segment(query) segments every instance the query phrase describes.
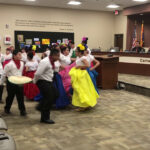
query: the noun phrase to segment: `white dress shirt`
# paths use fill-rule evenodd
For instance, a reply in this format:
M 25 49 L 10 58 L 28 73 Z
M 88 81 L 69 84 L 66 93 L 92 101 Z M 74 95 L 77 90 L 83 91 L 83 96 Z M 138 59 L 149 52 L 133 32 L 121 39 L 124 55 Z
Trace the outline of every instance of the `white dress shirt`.
M 40 61 L 39 65 L 34 77 L 34 83 L 35 83 L 39 80 L 45 80 L 51 82 L 53 81 L 54 71 L 52 67 L 52 65 L 49 59 L 49 57 L 48 57 L 44 58 L 44 59 Z
M 1 84 L 3 84 L 5 82 L 6 78 L 6 77 L 15 76 L 22 76 L 23 71 L 24 67 L 24 64 L 21 60 L 20 63 L 20 68 L 18 69 L 16 65 L 12 59 L 5 67 L 2 75 Z
M 5 58 L 6 57 L 2 54 L 0 54 L 0 76 L 1 76 L 3 72 L 3 68 L 2 63 L 4 62 Z
M 60 61 L 56 61 L 55 63 L 55 67 L 54 71 L 57 72 L 59 72 L 61 64 L 60 65 Z

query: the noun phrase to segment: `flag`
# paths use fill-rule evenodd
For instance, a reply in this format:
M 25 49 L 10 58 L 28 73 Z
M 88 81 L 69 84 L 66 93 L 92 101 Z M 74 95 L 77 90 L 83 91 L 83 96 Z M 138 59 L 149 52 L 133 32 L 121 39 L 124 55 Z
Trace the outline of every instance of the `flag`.
M 135 23 L 134 33 L 133 36 L 133 40 L 132 47 L 133 49 L 136 45 L 137 39 L 137 27 Z
M 142 21 L 141 31 L 141 35 L 140 46 L 143 47 L 144 43 L 144 23 Z

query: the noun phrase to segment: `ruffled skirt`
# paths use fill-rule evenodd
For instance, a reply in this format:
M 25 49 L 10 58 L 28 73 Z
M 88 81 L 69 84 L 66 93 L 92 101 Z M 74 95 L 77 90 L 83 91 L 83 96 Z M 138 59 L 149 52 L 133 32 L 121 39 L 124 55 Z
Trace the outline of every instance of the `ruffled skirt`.
M 73 91 L 72 103 L 74 106 L 86 108 L 87 107 L 93 107 L 97 104 L 97 100 L 99 97 L 98 93 L 96 91 L 92 81 L 87 71 L 88 70 L 82 70 L 74 68 L 72 68 L 70 72 L 69 73 L 69 74 L 71 78 L 71 80 Z

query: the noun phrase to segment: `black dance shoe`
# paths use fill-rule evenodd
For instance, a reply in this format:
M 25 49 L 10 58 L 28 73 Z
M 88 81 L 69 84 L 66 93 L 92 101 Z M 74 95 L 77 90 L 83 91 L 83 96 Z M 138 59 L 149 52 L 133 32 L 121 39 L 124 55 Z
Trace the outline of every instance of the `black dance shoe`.
M 10 110 L 5 109 L 5 111 L 4 109 L 5 114 L 11 114 Z
M 50 124 L 55 124 L 55 122 L 54 121 L 49 119 L 50 120 L 42 120 L 39 122 L 43 123 Z
M 21 113 L 20 111 L 20 116 L 27 116 L 27 115 L 26 111 L 22 111 Z

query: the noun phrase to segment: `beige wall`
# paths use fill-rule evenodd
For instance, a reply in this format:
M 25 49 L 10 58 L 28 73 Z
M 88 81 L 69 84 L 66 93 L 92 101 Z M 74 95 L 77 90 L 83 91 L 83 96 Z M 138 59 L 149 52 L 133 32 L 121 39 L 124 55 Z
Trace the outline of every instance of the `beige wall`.
M 53 31 L 62 32 L 59 27 L 53 26 L 48 26 L 44 28 L 36 27 L 26 27 L 16 26 L 15 24 L 15 20 L 18 19 L 32 20 L 51 21 L 57 21 L 68 22 L 72 24 L 73 24 L 72 31 L 70 31 L 75 33 L 75 41 L 77 45 L 81 42 L 81 37 L 85 36 L 89 37 L 89 47 L 92 48 L 97 48 L 101 47 L 104 51 L 105 50 L 109 48 L 113 45 L 114 41 L 114 36 L 113 38 L 114 30 L 114 16 L 112 13 L 108 12 L 84 11 L 78 10 L 57 9 L 55 8 L 37 7 L 27 6 L 3 5 L 0 5 L 0 19 L 1 17 L 0 26 L 0 37 L 2 38 L 0 41 L 1 46 L 2 44 L 3 52 L 7 46 L 3 44 L 4 40 L 3 39 L 5 35 L 11 35 L 13 43 L 11 44 L 14 44 L 14 31 L 17 30 L 38 31 Z M 8 23 L 9 27 L 7 30 L 5 27 L 6 23 L 7 25 Z
M 115 29 L 114 30 L 115 34 L 123 34 L 124 35 L 123 48 L 125 51 L 126 47 L 126 40 L 127 36 L 126 38 L 127 32 L 127 16 L 125 16 L 121 13 L 117 16 L 115 16 L 115 20 L 114 23 L 115 21 L 114 27 Z

